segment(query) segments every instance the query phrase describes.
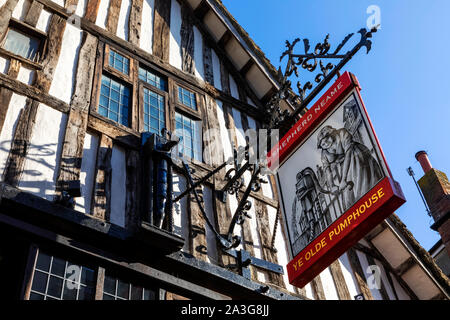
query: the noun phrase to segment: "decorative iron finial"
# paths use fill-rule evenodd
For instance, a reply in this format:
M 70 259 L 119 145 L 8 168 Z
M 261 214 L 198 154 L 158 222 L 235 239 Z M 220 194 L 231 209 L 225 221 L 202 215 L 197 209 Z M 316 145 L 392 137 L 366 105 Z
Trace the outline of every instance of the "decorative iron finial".
M 366 47 L 366 53 L 370 52 L 372 45 L 371 37 L 373 33 L 377 31 L 377 27 L 369 31 L 363 28 L 358 31 L 360 35 L 360 41 L 350 50 L 344 54 L 340 54 L 341 50 L 355 34 L 350 32 L 336 48 L 333 53 L 329 53 L 331 46 L 329 42 L 329 35 L 327 35 L 323 41 L 316 44 L 313 52 L 308 38 L 303 39 L 304 54 L 300 54 L 294 53 L 294 49 L 301 39 L 297 38 L 292 42 L 286 41 L 286 49 L 280 57 L 280 63 L 285 57 L 289 57 L 283 74 L 280 67 L 278 70 L 280 85 L 279 89 L 268 102 L 266 107 L 267 121 L 269 128 L 278 128 L 286 126 L 292 122 L 298 114 L 306 110 L 306 107 L 329 82 L 335 75 L 340 76 L 340 71 L 345 65 L 362 47 Z M 313 80 L 318 84 L 315 88 L 309 80 L 304 84 L 299 81 L 296 82 L 297 93 L 294 92 L 291 86 L 291 76 L 299 77 L 299 67 L 310 72 L 318 72 Z M 283 100 L 292 105 L 294 109 L 292 113 L 282 109 L 280 103 Z M 340 59 L 339 63 L 323 62 L 327 59 Z M 307 94 L 311 89 L 311 93 Z

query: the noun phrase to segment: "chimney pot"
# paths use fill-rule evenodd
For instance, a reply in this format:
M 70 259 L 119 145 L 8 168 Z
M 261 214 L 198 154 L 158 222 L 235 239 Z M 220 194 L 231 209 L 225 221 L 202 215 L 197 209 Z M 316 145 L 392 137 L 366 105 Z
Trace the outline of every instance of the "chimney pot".
M 424 151 L 420 151 L 415 154 L 415 158 L 418 160 L 425 174 L 430 170 L 432 169 L 432 166 L 429 160 L 427 153 Z

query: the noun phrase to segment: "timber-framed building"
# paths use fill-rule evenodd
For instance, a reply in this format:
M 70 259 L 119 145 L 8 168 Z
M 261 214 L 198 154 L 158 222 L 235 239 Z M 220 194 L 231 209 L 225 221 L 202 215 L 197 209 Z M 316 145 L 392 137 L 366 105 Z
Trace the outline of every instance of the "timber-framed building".
M 271 177 L 261 190 L 250 193 L 250 216 L 235 228 L 242 239 L 235 256 L 224 253 L 193 196 L 184 197 L 172 205 L 170 228 L 152 225 L 147 216 L 153 189 L 148 187 L 149 160 L 145 156 L 142 132 L 159 134 L 163 128 L 173 132 L 182 127 L 184 133 L 178 147 L 193 169 L 194 178 L 204 177 L 234 154 L 231 146 L 245 146 L 245 131 L 265 127 L 264 106 L 279 87 L 276 70 L 249 37 L 218 0 L 0 0 L 0 279 L 3 289 L 0 294 L 5 299 L 97 299 L 259 299 L 449 299 L 449 281 L 394 213 L 367 236 L 302 289 L 289 285 L 286 274 L 251 262 L 252 257 L 284 268 L 288 261 L 285 232 L 279 213 L 276 187 Z M 236 194 L 228 196 L 225 202 L 214 192 L 225 184 L 226 167 L 200 185 L 206 215 L 219 233 L 226 233 L 238 201 Z M 174 198 L 185 190 L 188 184 L 182 173 L 174 170 L 172 176 Z M 374 288 L 368 266 L 379 266 L 381 282 Z M 219 133 L 210 140 L 204 137 L 212 129 Z M 67 206 L 66 194 L 71 194 L 76 203 Z

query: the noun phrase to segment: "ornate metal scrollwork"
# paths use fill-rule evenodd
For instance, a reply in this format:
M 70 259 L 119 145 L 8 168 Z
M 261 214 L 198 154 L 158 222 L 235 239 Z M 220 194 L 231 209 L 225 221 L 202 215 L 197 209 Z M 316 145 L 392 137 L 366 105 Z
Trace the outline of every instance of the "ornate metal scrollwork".
M 329 35 L 327 35 L 323 41 L 316 44 L 313 52 L 308 38 L 303 40 L 304 53 L 300 54 L 294 53 L 294 49 L 301 39 L 297 37 L 292 43 L 286 40 L 286 49 L 282 54 L 280 58 L 280 62 L 287 56 L 287 63 L 283 74 L 281 67 L 277 70 L 280 82 L 280 87 L 267 104 L 266 111 L 269 128 L 279 128 L 285 126 L 304 110 L 308 105 L 335 75 L 340 76 L 340 71 L 344 66 L 362 47 L 366 47 L 368 54 L 371 49 L 372 43 L 370 39 L 373 33 L 377 31 L 376 27 L 368 32 L 364 27 L 357 32 L 360 34 L 360 41 L 350 50 L 343 54 L 340 53 L 347 43 L 354 35 L 354 33 L 348 34 L 332 53 L 329 53 L 331 46 L 329 42 Z M 315 88 L 309 80 L 303 84 L 299 81 L 296 82 L 297 94 L 293 91 L 290 78 L 294 75 L 299 78 L 299 67 L 310 72 L 318 72 L 313 80 L 318 84 Z M 293 106 L 294 110 L 291 114 L 288 110 L 282 110 L 280 104 L 283 99 Z M 322 62 L 330 59 L 340 59 L 338 63 Z

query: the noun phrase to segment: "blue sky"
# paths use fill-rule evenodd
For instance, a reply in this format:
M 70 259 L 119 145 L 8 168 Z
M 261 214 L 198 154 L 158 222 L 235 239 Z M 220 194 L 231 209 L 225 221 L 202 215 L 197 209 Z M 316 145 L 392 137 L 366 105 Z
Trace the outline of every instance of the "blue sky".
M 306 1 L 284 0 L 277 2 L 269 0 L 222 0 L 225 6 L 262 50 L 277 69 L 280 64 L 279 58 L 284 49 L 285 40 L 293 41 L 296 37 L 309 39 L 312 48 L 330 33 L 331 53 L 345 36 L 364 27 L 369 16 L 366 11 L 370 5 L 378 5 L 381 13 L 381 30 L 374 34 L 372 50 L 367 56 L 362 49 L 344 68 L 356 75 L 362 87 L 361 93 L 393 175 L 401 185 L 408 202 L 396 212 L 423 247 L 428 250 L 440 238 L 438 233 L 429 228 L 433 221 L 428 215 L 413 181 L 406 171 L 407 167 L 412 166 L 418 180 L 424 174 L 414 156 L 417 151 L 424 150 L 428 153 L 433 167 L 450 175 L 450 152 L 448 134 L 450 119 L 450 79 L 447 75 L 450 68 L 450 44 L 448 32 L 450 21 L 450 0 L 419 1 L 403 0 L 339 0 Z M 355 35 L 355 41 L 359 40 L 359 35 Z M 304 48 L 298 44 L 299 50 Z

